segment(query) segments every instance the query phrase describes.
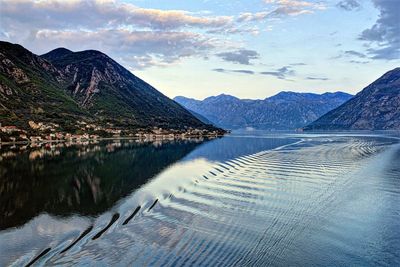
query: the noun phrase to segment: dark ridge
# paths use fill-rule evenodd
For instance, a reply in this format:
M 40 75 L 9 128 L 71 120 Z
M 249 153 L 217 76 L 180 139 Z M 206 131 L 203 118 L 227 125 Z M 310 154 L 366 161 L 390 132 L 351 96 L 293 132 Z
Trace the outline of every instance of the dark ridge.
M 149 211 L 157 204 L 158 200 L 159 199 L 156 199 L 153 204 L 152 204 L 148 210 Z
M 204 178 L 208 180 L 209 178 L 207 176 L 203 175 Z
M 125 225 L 138 213 L 141 208 L 141 206 L 138 206 L 135 210 L 123 223 L 123 225 Z
M 79 237 L 66 248 L 60 252 L 60 254 L 65 252 L 70 249 L 76 244 L 84 237 L 93 229 L 93 225 L 90 226 L 83 232 L 82 233 Z
M 73 53 L 72 51 L 62 47 L 58 48 L 57 48 L 45 54 L 41 55 L 41 57 L 45 58 L 45 59 L 50 61 L 60 59 L 69 55 Z
M 209 173 L 215 176 L 218 176 L 216 174 L 210 171 L 209 172 Z
M 33 265 L 34 263 L 46 254 L 51 250 L 50 246 L 49 248 L 47 248 L 44 250 L 37 256 L 31 261 L 25 266 L 27 267 Z
M 116 221 L 117 221 L 120 216 L 119 213 L 115 213 L 111 219 L 108 225 L 94 236 L 92 239 L 93 240 L 95 240 L 102 236 Z

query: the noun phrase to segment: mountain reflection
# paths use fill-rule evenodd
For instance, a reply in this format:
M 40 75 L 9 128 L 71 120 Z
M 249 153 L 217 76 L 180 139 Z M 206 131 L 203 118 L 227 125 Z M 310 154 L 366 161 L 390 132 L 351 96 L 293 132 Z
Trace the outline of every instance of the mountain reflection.
M 0 221 L 0 230 L 22 225 L 42 212 L 47 212 L 54 215 L 65 216 L 76 214 L 91 216 L 103 213 L 111 207 L 119 200 L 138 188 L 165 168 L 184 157 L 199 145 L 199 141 L 191 140 L 181 141 L 140 144 L 131 141 L 111 142 L 73 146 L 66 146 L 62 144 L 35 148 L 15 147 L 2 152 L 0 160 L 0 211 L 2 219 Z

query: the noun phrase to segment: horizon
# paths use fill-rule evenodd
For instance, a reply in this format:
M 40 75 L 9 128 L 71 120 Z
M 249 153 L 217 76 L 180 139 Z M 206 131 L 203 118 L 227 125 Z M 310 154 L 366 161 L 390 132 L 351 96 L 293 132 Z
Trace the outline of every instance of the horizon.
M 400 65 L 400 50 L 399 45 L 400 27 L 396 21 L 399 6 L 392 1 L 381 1 L 331 0 L 327 1 L 265 0 L 238 1 L 227 3 L 218 0 L 210 1 L 184 1 L 172 0 L 167 3 L 160 0 L 142 1 L 138 0 L 124 1 L 77 0 L 72 2 L 55 0 L 29 1 L 0 0 L 0 39 L 20 44 L 39 56 L 61 46 L 72 51 L 98 50 L 108 55 L 120 64 L 170 98 L 180 96 L 202 99 L 224 93 L 243 99 L 263 99 L 284 91 L 318 93 L 342 91 L 354 95 L 386 72 Z

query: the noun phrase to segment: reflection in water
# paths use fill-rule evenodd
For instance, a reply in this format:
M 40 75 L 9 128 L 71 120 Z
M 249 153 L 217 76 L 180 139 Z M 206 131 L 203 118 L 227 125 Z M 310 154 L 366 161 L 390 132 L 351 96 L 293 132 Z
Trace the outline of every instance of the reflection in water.
M 254 136 L 233 136 L 201 144 L 183 143 L 164 144 L 156 148 L 152 146 L 139 146 L 123 142 L 117 146 L 101 144 L 93 151 L 61 149 L 59 157 L 39 157 L 29 162 L 28 155 L 18 157 L 25 169 L 31 171 L 28 178 L 19 173 L 16 161 L 2 162 L 14 175 L 1 177 L 18 177 L 17 181 L 27 180 L 30 186 L 14 185 L 11 178 L 2 184 L 2 192 L 17 192 L 15 198 L 26 189 L 32 200 L 15 201 L 11 208 L 1 208 L 13 215 L 31 206 L 35 211 L 23 220 L 8 220 L 8 225 L 19 224 L 20 228 L 7 228 L 0 232 L 0 265 L 13 264 L 17 266 L 33 262 L 48 265 L 65 265 L 180 266 L 184 265 L 213 266 L 291 266 L 295 265 L 336 266 L 400 266 L 400 165 L 400 147 L 397 140 L 383 136 L 341 135 L 285 135 L 275 136 L 258 133 Z M 40 180 L 56 181 L 58 177 L 61 181 L 50 186 Z M 133 177 L 144 177 L 138 182 L 131 181 Z
M 84 215 L 95 215 L 106 211 L 120 199 L 139 187 L 169 165 L 184 157 L 199 144 L 195 142 L 175 141 L 157 145 L 151 144 L 143 145 L 132 142 L 117 142 L 98 144 L 87 146 L 72 146 L 68 148 L 56 147 L 27 150 L 21 153 L 17 157 L 0 161 L 0 211 L 3 217 L 0 223 L 0 230 L 20 225 L 43 212 L 47 212 L 51 214 L 65 216 L 77 213 Z

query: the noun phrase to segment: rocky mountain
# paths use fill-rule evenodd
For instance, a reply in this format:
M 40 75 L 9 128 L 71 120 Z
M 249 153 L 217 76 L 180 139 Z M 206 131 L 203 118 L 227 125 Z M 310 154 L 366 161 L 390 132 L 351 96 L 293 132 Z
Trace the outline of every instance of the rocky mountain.
M 59 121 L 72 122 L 81 119 L 91 119 L 91 115 L 85 110 L 79 107 L 78 103 L 70 96 L 64 92 L 60 85 L 64 78 L 64 74 L 46 60 L 30 52 L 21 46 L 5 42 L 0 42 L 0 122 L 4 125 L 15 125 L 22 128 L 28 127 L 27 120 L 42 121 Z
M 41 56 L 36 55 L 19 45 L 0 41 L 0 122 L 4 125 L 15 125 L 23 128 L 28 126 L 28 120 L 56 123 L 67 129 L 78 120 L 121 127 L 136 129 L 159 127 L 166 129 L 183 129 L 187 127 L 209 129 L 214 128 L 202 122 L 179 104 L 165 96 L 150 85 L 137 77 L 106 55 L 94 50 L 74 52 L 64 48 L 59 48 Z
M 386 73 L 381 77 L 358 93 L 356 96 L 337 108 L 329 112 L 317 120 L 306 127 L 305 130 L 400 130 L 400 68 L 396 68 Z
M 230 129 L 235 129 L 249 127 L 260 129 L 281 130 L 294 129 L 303 127 L 334 108 L 349 100 L 352 96 L 342 92 L 318 94 L 289 92 L 282 92 L 263 100 L 258 100 L 240 99 L 233 96 L 223 94 L 209 97 L 203 100 L 197 100 L 180 96 L 174 98 L 175 101 L 206 118 L 217 126 Z

